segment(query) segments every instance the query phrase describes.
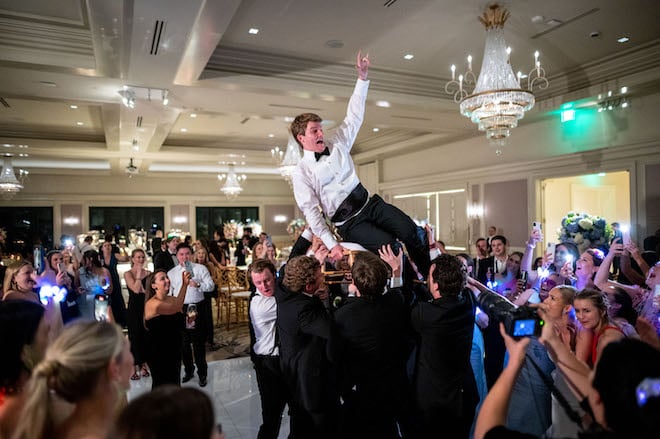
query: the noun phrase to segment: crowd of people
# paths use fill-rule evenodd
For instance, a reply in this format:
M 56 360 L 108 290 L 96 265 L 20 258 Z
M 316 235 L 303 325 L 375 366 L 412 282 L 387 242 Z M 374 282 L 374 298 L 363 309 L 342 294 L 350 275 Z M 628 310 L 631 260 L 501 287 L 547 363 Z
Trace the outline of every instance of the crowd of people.
M 362 122 L 368 86 L 369 56 L 356 56 L 358 79 L 344 120 L 333 138 L 325 140 L 320 116 L 307 112 L 294 119 L 290 131 L 305 153 L 293 177 L 293 194 L 310 227 L 295 242 L 287 262 L 279 268 L 274 245 L 267 235 L 255 237 L 248 228 L 236 248 L 236 265 L 245 265 L 250 257 L 249 277 L 253 291 L 249 303 L 250 350 L 263 412 L 257 439 L 277 439 L 285 408 L 290 416 L 290 438 L 376 438 L 380 439 L 585 437 L 604 438 L 656 438 L 660 408 L 660 300 L 658 236 L 644 240 L 644 251 L 616 237 L 607 249 L 589 248 L 580 253 L 570 241 L 557 243 L 553 250 L 534 261 L 535 247 L 544 240 L 540 228 L 533 227 L 523 252 L 510 252 L 508 239 L 491 226 L 487 237 L 476 240 L 476 256 L 448 254 L 430 227 L 419 229 L 407 215 L 360 185 L 350 152 Z M 179 388 L 196 374 L 199 387 L 207 386 L 206 349 L 214 349 L 211 303 L 217 289 L 213 273 L 229 262 L 228 245 L 219 233 L 213 242 L 168 236 L 153 255 L 154 273 L 145 269 L 146 253 L 137 249 L 130 255 L 131 269 L 124 274 L 129 296 L 127 308 L 121 295 L 116 262 L 130 259 L 106 241 L 97 252 L 86 239 L 75 257 L 56 250 L 47 255 L 47 269 L 38 277 L 29 261 L 7 268 L 0 308 L 0 350 L 6 355 L 0 363 L 0 434 L 2 438 L 222 438 L 209 396 L 193 387 Z M 126 404 L 125 392 L 133 380 L 152 375 L 153 391 Z M 342 281 L 326 283 L 325 271 L 345 272 Z M 346 241 L 353 241 L 362 251 L 348 251 Z

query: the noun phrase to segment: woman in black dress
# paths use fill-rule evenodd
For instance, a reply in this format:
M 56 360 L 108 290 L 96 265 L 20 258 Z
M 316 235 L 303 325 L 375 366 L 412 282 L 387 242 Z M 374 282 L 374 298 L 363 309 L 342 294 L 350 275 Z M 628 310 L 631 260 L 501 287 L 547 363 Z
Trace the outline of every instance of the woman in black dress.
M 184 316 L 182 311 L 188 285 L 191 278 L 187 271 L 182 271 L 182 286 L 177 296 L 168 296 L 170 288 L 170 281 L 165 270 L 159 269 L 147 277 L 144 315 L 147 332 L 148 351 L 149 355 L 148 361 L 152 377 L 152 388 L 166 384 L 180 385 L 181 354 L 182 344 L 182 331 L 184 327 Z
M 124 276 L 129 296 L 127 315 L 128 336 L 131 343 L 131 349 L 134 359 L 135 371 L 131 378 L 133 380 L 139 380 L 141 376 L 147 377 L 150 376 L 146 361 L 146 329 L 144 325 L 144 305 L 146 278 L 150 273 L 144 266 L 146 259 L 146 253 L 141 249 L 134 249 L 131 255 L 131 269 L 123 274 Z
M 108 270 L 111 276 L 112 286 L 112 291 L 108 292 L 110 295 L 110 302 L 115 321 L 118 324 L 123 327 L 126 327 L 126 305 L 121 290 L 121 285 L 117 267 L 118 262 L 113 250 L 112 243 L 105 241 L 101 246 L 99 252 L 101 259 L 102 266 Z

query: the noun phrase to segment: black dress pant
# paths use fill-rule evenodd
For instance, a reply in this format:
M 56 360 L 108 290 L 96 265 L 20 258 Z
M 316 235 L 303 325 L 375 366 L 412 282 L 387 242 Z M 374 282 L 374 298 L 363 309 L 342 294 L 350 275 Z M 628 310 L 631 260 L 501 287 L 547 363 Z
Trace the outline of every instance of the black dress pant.
M 285 405 L 290 401 L 289 392 L 280 367 L 280 360 L 279 356 L 263 356 L 259 355 L 254 357 L 254 367 L 260 396 L 262 412 L 262 424 L 257 435 L 257 439 L 277 439 L 279 434 L 282 416 Z
M 197 309 L 197 315 L 194 328 L 190 329 L 187 328 L 183 330 L 182 345 L 182 359 L 184 366 L 185 375 L 191 375 L 194 373 L 196 364 L 199 377 L 207 377 L 207 367 L 205 347 L 206 337 L 205 316 L 206 312 L 205 307 L 205 301 L 196 303 Z M 187 315 L 187 311 L 188 305 L 184 305 L 183 310 L 184 315 Z
M 377 254 L 382 245 L 391 244 L 395 242 L 397 238 L 405 244 L 409 254 L 422 276 L 427 277 L 430 265 L 428 244 L 424 234 L 420 235 L 417 226 L 408 215 L 396 207 L 387 203 L 379 195 L 373 195 L 359 214 L 342 225 L 336 228 L 344 241 L 358 243 L 368 250 Z

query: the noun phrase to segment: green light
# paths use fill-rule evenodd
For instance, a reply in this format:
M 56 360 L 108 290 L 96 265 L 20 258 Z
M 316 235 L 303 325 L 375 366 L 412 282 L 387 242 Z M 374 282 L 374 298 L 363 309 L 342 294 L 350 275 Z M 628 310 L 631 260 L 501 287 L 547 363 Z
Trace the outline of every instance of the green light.
M 571 102 L 567 103 L 566 103 L 562 105 L 562 109 L 568 109 L 573 108 L 573 103 Z
M 566 109 L 568 110 L 563 110 L 561 113 L 561 122 L 563 123 L 575 120 L 575 110 L 571 109 Z

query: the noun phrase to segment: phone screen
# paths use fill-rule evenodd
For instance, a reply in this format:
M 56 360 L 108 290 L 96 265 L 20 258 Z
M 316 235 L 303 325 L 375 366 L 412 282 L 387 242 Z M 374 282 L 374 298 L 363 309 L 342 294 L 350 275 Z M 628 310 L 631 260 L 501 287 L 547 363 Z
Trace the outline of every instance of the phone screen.
M 537 230 L 541 231 L 541 223 L 536 221 L 532 223 L 532 228 L 533 230 Z
M 526 319 L 522 320 L 518 320 L 514 321 L 513 334 L 511 334 L 515 337 L 522 337 L 531 336 L 535 334 L 536 321 L 533 319 Z
M 66 272 L 66 267 L 64 263 L 59 263 L 58 266 L 58 271 L 61 272 Z
M 97 321 L 108 321 L 108 296 L 104 294 L 99 294 L 95 296 L 94 309 L 94 314 Z
M 548 253 L 554 257 L 554 256 L 556 249 L 556 244 L 552 242 L 547 244 L 547 253 Z
M 187 260 L 184 264 L 186 272 L 187 271 L 192 277 L 193 273 L 193 267 L 192 262 Z

